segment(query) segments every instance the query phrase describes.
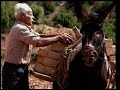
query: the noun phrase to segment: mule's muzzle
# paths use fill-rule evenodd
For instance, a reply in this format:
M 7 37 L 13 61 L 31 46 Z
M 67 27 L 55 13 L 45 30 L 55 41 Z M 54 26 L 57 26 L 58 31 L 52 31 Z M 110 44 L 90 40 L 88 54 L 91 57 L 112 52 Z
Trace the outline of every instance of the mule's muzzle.
M 94 64 L 97 60 L 98 54 L 96 50 L 95 51 L 94 47 L 89 46 L 85 46 L 82 50 L 81 53 L 82 55 L 82 59 L 85 66 L 89 67 L 93 67 Z

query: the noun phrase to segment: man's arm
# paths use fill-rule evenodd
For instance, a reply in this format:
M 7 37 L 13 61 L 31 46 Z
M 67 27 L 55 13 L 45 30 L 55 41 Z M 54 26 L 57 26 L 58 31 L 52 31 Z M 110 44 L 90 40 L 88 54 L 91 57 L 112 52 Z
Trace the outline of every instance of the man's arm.
M 45 38 L 47 37 L 43 38 L 42 38 L 29 31 L 28 29 L 24 29 L 16 28 L 16 38 L 28 44 L 30 44 L 34 46 L 35 47 L 41 47 L 49 45 L 53 43 L 60 42 L 60 43 L 69 44 L 72 42 L 74 41 L 70 38 L 70 36 L 66 34 L 67 35 L 61 35 L 50 37 Z
M 55 36 L 53 37 L 41 38 L 39 39 L 36 45 L 36 47 L 41 47 L 49 45 L 53 43 L 55 43 L 59 41 L 59 36 Z
M 39 34 L 41 38 L 42 36 L 43 38 L 46 37 L 51 37 L 60 35 L 62 34 Z

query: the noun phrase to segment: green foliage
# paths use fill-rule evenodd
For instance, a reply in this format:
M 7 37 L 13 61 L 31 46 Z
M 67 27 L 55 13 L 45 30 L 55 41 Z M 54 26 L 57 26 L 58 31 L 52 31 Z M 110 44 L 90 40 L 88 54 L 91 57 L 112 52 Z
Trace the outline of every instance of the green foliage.
M 38 6 L 38 5 L 33 4 L 29 6 L 32 8 L 35 19 L 36 22 L 40 23 L 40 19 L 44 16 L 44 8 L 42 6 Z
M 68 10 L 67 12 L 67 10 L 63 10 L 55 19 L 54 21 L 55 21 L 54 25 L 60 24 L 61 25 L 64 27 L 73 28 L 71 27 L 75 26 L 79 27 L 80 24 L 77 23 L 77 18 L 73 16 L 73 13 L 72 12 Z
M 13 6 L 18 2 L 13 1 L 15 2 L 11 1 L 6 1 L 8 2 L 4 1 L 1 1 L 1 17 L 2 15 L 1 20 L 1 31 L 2 33 L 9 32 L 8 28 L 12 26 L 14 22 L 15 18 L 14 17 L 14 7 Z
M 41 24 L 45 24 L 51 26 L 53 26 L 54 21 L 49 21 L 46 16 L 44 16 L 37 21 Z
M 58 14 L 52 21 L 49 21 L 48 18 L 49 14 L 50 14 L 55 11 L 55 8 L 62 2 L 60 1 L 26 1 L 27 4 L 32 8 L 34 16 L 35 16 L 35 21 L 38 23 L 45 24 L 51 26 L 61 27 L 62 26 L 66 27 L 71 28 L 75 26 L 80 29 L 81 25 L 81 23 L 76 21 L 78 20 L 77 19 L 74 12 L 73 4 L 72 0 L 71 2 L 69 1 Z M 9 32 L 11 28 L 15 21 L 14 14 L 14 8 L 15 4 L 19 1 L 1 1 L 1 32 L 4 33 Z M 115 39 L 116 27 L 115 29 L 116 22 L 115 9 L 113 9 L 113 13 L 111 17 L 110 16 L 108 20 L 107 21 L 106 23 L 105 21 L 104 28 L 105 36 L 108 38 L 112 38 L 115 45 L 116 41 Z M 94 8 L 91 10 L 94 11 L 97 13 L 101 12 L 102 10 L 112 3 L 112 1 L 83 1 L 83 6 L 87 7 L 88 8 L 92 5 L 94 4 Z M 43 30 L 36 30 L 40 33 L 43 33 Z
M 104 9 L 112 3 L 109 1 L 96 1 L 94 5 L 95 5 L 93 10 L 97 13 L 99 13 Z
M 43 4 L 45 11 L 46 16 L 47 15 L 51 13 L 55 10 L 55 8 L 58 4 L 58 2 L 52 1 L 44 1 Z
M 107 38 L 111 38 L 112 39 L 114 44 L 116 44 L 116 34 L 115 36 L 116 31 L 115 22 L 116 24 L 116 19 L 109 19 L 109 21 L 105 23 L 104 28 L 103 27 L 105 34 L 106 39 Z
M 45 24 L 51 26 L 53 26 L 54 22 L 52 21 L 48 21 L 45 17 L 43 20 L 44 25 Z
M 108 18 L 108 19 L 104 24 L 103 28 L 105 33 L 105 37 L 107 38 L 111 38 L 112 39 L 114 44 L 116 44 L 116 34 L 115 36 L 116 31 L 115 24 L 116 24 L 116 20 L 115 9 L 113 9 L 111 17 Z M 110 1 L 95 1 L 94 5 L 95 5 L 93 9 L 93 11 L 96 11 L 94 12 L 99 13 L 107 7 L 113 2 Z
M 44 34 L 43 29 L 37 28 L 36 32 L 38 32 L 40 34 Z

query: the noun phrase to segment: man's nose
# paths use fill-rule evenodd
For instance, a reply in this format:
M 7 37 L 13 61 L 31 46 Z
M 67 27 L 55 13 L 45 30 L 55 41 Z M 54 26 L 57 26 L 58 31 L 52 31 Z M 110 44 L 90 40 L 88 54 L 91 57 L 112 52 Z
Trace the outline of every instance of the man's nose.
M 32 14 L 31 19 L 32 17 L 32 22 L 35 22 L 34 18 L 35 20 L 35 18 Z
M 32 15 L 31 18 L 34 19 L 36 18 Z

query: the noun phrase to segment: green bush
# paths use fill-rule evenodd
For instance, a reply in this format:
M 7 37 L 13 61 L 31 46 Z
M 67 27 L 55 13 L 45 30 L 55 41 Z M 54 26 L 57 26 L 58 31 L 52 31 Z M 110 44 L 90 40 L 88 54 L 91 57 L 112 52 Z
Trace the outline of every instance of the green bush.
M 58 4 L 58 2 L 52 1 L 44 1 L 43 4 L 45 11 L 46 16 L 47 15 L 51 13 L 55 10 L 55 8 Z M 49 13 L 48 14 L 48 12 L 49 12 Z
M 50 21 L 46 19 L 44 19 L 43 22 L 43 24 L 50 25 L 48 26 L 53 26 L 54 22 L 52 21 Z
M 104 27 L 105 34 L 106 38 L 111 38 L 112 39 L 114 44 L 116 44 L 116 20 L 115 16 L 116 18 L 116 13 L 114 12 L 112 12 L 108 20 L 105 22 Z
M 70 28 L 73 28 L 75 26 L 80 29 L 81 25 L 81 23 L 76 21 L 78 20 L 77 19 L 75 15 L 73 6 L 72 5 L 72 0 L 71 2 L 66 4 L 65 6 L 54 19 L 55 20 L 49 21 L 48 20 L 48 15 L 52 13 L 55 9 L 61 2 L 62 1 L 26 1 L 27 4 L 32 8 L 34 16 L 35 16 L 35 20 L 37 23 L 46 24 L 50 26 L 55 26 L 57 27 L 62 26 Z M 9 32 L 11 28 L 15 21 L 14 14 L 14 5 L 19 1 L 1 1 L 1 32 L 4 33 Z M 112 38 L 114 43 L 116 43 L 115 37 L 116 27 L 115 29 L 116 22 L 115 9 L 112 11 L 114 12 L 112 16 L 104 25 L 104 29 L 106 37 L 108 38 Z M 94 3 L 95 5 L 92 11 L 94 11 L 98 13 L 102 10 L 108 6 L 108 4 L 111 4 L 111 1 L 94 1 L 90 2 L 88 1 L 84 1 L 84 3 L 85 7 L 89 7 L 90 6 Z M 38 30 L 39 33 L 43 33 L 42 30 Z
M 104 27 L 105 37 L 107 38 L 111 38 L 112 39 L 114 44 L 116 44 L 116 37 L 115 32 L 116 34 L 116 29 L 114 23 L 115 22 L 113 18 L 112 20 L 112 23 L 110 22 L 111 20 L 109 22 L 105 23 Z
M 99 13 L 103 10 L 112 3 L 110 2 L 112 1 L 96 1 L 94 5 L 95 5 L 93 9 L 96 13 Z
M 44 15 L 44 8 L 42 6 L 38 6 L 38 5 L 33 4 L 29 6 L 32 8 L 35 19 L 36 22 L 40 23 L 39 20 L 40 22 L 39 18 L 40 20 Z
M 77 18 L 72 15 L 74 14 L 70 11 L 66 11 L 66 10 L 62 12 L 55 18 L 54 22 L 54 26 L 56 26 L 58 24 L 62 25 L 64 27 L 72 28 L 74 26 L 80 27 L 78 26 L 81 25 L 77 23 Z
M 45 24 L 51 26 L 53 26 L 54 21 L 53 23 L 53 21 L 49 21 L 46 17 L 47 16 L 44 16 L 37 21 L 41 24 Z
M 14 1 L 1 1 L 1 31 L 2 33 L 9 32 L 9 29 L 7 29 L 13 26 L 11 25 L 13 25 L 15 20 L 14 15 L 14 5 L 18 2 Z

